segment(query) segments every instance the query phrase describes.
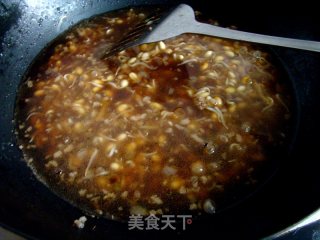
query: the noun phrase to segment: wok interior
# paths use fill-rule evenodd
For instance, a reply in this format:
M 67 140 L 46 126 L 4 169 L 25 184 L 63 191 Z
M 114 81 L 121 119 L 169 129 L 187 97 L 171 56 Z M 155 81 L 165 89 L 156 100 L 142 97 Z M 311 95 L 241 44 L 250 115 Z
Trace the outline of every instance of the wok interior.
M 198 215 L 204 213 L 213 214 L 235 204 L 266 181 L 274 172 L 281 161 L 280 154 L 285 154 L 292 128 L 292 117 L 290 83 L 281 68 L 275 64 L 267 50 L 250 44 L 191 34 L 186 34 L 175 38 L 122 51 L 107 59 L 101 59 L 101 51 L 112 47 L 125 34 L 123 29 L 129 29 L 153 15 L 153 11 L 142 8 L 131 8 L 99 16 L 80 24 L 72 29 L 41 53 L 24 78 L 18 98 L 16 119 L 19 147 L 25 154 L 25 159 L 39 178 L 65 198 L 96 215 L 125 220 L 132 214 L 159 214 L 169 213 Z M 265 176 L 258 176 L 263 172 Z

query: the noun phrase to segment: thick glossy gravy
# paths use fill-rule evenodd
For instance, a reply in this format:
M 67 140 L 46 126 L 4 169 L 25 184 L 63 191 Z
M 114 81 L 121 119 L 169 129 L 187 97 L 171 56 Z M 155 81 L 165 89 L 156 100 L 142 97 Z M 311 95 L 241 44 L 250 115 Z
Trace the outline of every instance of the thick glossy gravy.
M 107 59 L 101 59 L 103 50 L 112 46 L 131 27 L 143 20 L 149 13 L 143 9 L 131 9 L 110 13 L 90 19 L 73 28 L 52 45 L 36 62 L 27 74 L 20 90 L 16 115 L 18 140 L 26 160 L 40 179 L 66 199 L 92 214 L 125 220 L 131 214 L 199 214 L 206 212 L 211 214 L 230 203 L 238 201 L 240 197 L 232 189 L 250 186 L 252 190 L 258 185 L 256 173 L 276 160 L 273 153 L 283 146 L 287 139 L 291 110 L 290 95 L 278 67 L 271 62 L 268 53 L 250 44 L 191 34 L 182 35 L 176 38 L 123 51 Z

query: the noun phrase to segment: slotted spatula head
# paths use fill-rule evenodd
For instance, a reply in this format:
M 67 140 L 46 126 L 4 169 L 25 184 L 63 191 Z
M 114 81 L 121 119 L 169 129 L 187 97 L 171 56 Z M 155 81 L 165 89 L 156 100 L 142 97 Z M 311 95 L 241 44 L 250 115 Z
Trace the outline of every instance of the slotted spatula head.
M 159 9 L 155 10 L 151 16 L 146 18 L 143 22 L 139 23 L 115 45 L 103 55 L 105 58 L 110 56 L 127 48 L 139 45 L 141 44 L 155 42 L 174 37 L 186 32 L 186 30 L 195 20 L 194 12 L 192 8 L 185 4 L 181 4 L 177 6 L 172 8 Z

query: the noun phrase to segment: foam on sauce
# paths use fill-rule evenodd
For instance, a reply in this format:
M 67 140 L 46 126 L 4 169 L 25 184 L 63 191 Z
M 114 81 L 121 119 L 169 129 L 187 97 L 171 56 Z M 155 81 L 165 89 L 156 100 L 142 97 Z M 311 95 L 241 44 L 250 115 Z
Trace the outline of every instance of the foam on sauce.
M 125 32 L 148 16 L 148 12 L 142 8 L 118 11 L 95 17 L 76 26 L 55 42 L 39 58 L 27 74 L 20 90 L 16 115 L 18 140 L 27 160 L 40 179 L 66 199 L 92 214 L 125 220 L 131 214 L 191 214 L 213 213 L 231 199 L 234 203 L 239 199 L 231 186 L 258 185 L 254 174 L 270 164 L 270 153 L 286 142 L 291 110 L 290 95 L 276 65 L 269 60 L 269 54 L 250 44 L 199 35 L 187 34 L 166 41 L 144 45 L 123 51 L 107 59 L 101 59 L 103 50 L 112 46 Z

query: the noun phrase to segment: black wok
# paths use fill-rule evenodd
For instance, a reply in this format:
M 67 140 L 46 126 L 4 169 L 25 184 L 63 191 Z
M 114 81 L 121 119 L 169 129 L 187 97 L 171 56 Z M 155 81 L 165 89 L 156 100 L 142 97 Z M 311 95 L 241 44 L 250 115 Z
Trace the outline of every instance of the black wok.
M 319 140 L 320 132 L 318 108 L 320 102 L 318 91 L 320 87 L 320 54 L 281 48 L 273 48 L 275 54 L 284 67 L 288 74 L 296 94 L 296 118 L 297 128 L 292 140 L 293 144 L 290 152 L 282 162 L 281 166 L 272 178 L 258 191 L 243 202 L 212 217 L 195 221 L 184 231 L 129 231 L 126 224 L 103 219 L 89 219 L 84 230 L 79 230 L 72 226 L 75 219 L 83 215 L 81 211 L 58 197 L 35 178 L 31 171 L 22 160 L 22 155 L 15 143 L 13 117 L 16 92 L 21 78 L 32 60 L 46 44 L 70 26 L 82 19 L 107 11 L 132 5 L 163 3 L 174 3 L 180 1 L 140 0 L 112 1 L 82 1 L 78 0 L 68 3 L 61 0 L 46 2 L 30 0 L 24 2 L 14 1 L 0 1 L 0 144 L 0 225 L 32 239 L 112 239 L 179 238 L 183 239 L 194 238 L 205 234 L 213 239 L 258 239 L 283 229 L 300 220 L 320 207 Z M 202 4 L 195 1 L 185 1 L 201 11 L 208 14 L 226 24 L 233 24 L 244 30 L 262 33 L 320 41 L 320 34 L 316 18 L 308 17 L 246 17 L 241 20 L 212 14 L 208 4 Z

